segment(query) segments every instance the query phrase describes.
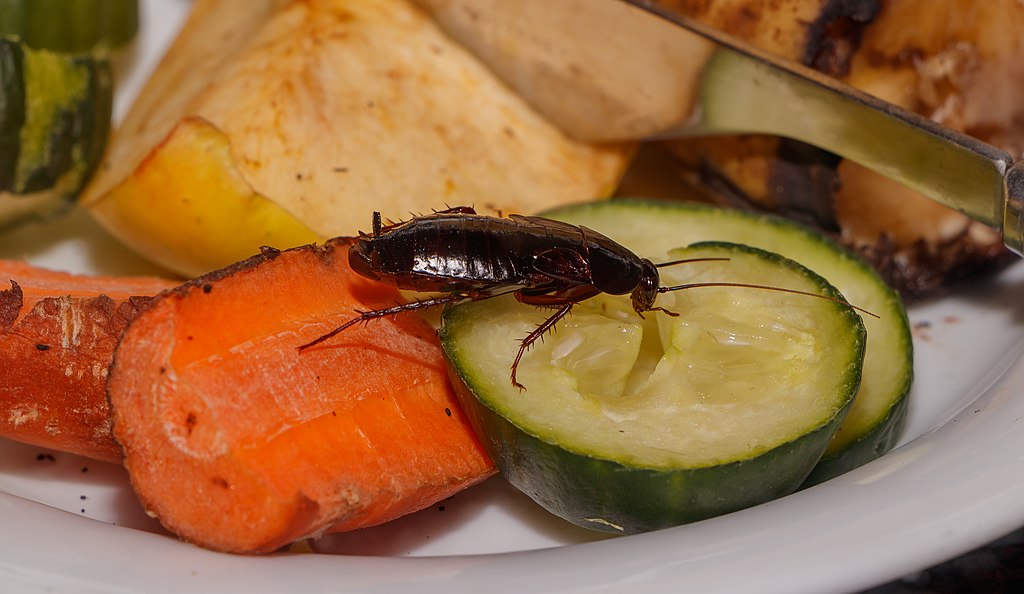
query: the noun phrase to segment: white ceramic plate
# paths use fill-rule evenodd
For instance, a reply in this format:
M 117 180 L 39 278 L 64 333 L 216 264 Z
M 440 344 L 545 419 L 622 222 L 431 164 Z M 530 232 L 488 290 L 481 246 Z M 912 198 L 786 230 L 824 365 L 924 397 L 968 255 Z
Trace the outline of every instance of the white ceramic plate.
M 263 557 L 243 557 L 214 553 L 176 541 L 142 512 L 120 467 L 0 440 L 0 590 L 7 592 L 227 592 L 325 591 L 342 592 L 594 592 L 636 590 L 647 592 L 809 592 L 850 591 L 872 586 L 965 552 L 1024 524 L 1024 268 L 1019 265 L 998 278 L 935 303 L 913 308 L 917 374 L 904 443 L 882 459 L 824 484 L 759 507 L 683 527 L 627 538 L 606 538 L 555 520 L 497 478 L 448 501 L 383 527 L 325 538 L 314 545 L 318 552 L 292 552 Z M 140 274 L 155 270 L 113 242 L 81 212 L 49 225 L 28 227 L 0 237 L 0 258 L 24 257 L 41 265 L 81 272 Z M 121 113 L 187 13 L 185 0 L 143 0 L 143 30 L 136 62 L 122 81 L 118 109 Z

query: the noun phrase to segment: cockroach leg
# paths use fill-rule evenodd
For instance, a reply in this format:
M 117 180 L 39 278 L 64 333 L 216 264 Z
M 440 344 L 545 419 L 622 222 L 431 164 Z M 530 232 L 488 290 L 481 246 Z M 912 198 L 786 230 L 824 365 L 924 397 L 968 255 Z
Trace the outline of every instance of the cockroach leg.
M 455 294 L 450 294 L 441 297 L 419 300 L 390 307 L 376 310 L 362 311 L 357 310 L 358 316 L 348 321 L 329 332 L 309 342 L 299 346 L 297 350 L 301 352 L 330 339 L 346 329 L 358 323 L 415 310 L 453 303 L 465 299 L 465 295 Z
M 554 328 L 557 323 L 570 312 L 573 306 L 574 302 L 567 302 L 560 307 L 555 313 L 550 316 L 520 341 L 520 346 L 516 356 L 511 366 L 511 372 L 510 377 L 512 385 L 522 391 L 526 389 L 525 386 L 517 381 L 517 368 L 524 353 L 539 339 L 547 332 Z

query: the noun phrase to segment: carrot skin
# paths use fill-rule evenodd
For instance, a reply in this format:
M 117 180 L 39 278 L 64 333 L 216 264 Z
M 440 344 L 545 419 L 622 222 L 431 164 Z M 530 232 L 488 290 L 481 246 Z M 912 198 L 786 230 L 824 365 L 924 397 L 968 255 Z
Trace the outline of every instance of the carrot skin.
M 0 279 L 8 278 L 9 288 L 0 287 L 0 389 L 0 436 L 43 447 L 112 462 L 121 460 L 120 450 L 111 437 L 105 381 L 116 343 L 127 323 L 156 292 L 176 285 L 173 281 L 151 278 L 91 277 L 41 269 L 20 261 L 0 261 Z
M 283 251 L 270 250 L 231 267 L 205 275 L 161 295 L 129 325 L 117 349 L 108 383 L 115 437 L 122 447 L 132 484 L 144 506 L 180 538 L 211 549 L 240 553 L 269 553 L 297 539 L 378 524 L 429 506 L 491 475 L 496 471 L 458 406 L 433 327 L 412 314 L 354 327 L 324 345 L 301 352 L 296 348 L 350 318 L 354 310 L 392 305 L 401 298 L 395 290 L 357 276 L 347 265 L 348 239 Z
M 135 296 L 151 296 L 177 285 L 178 281 L 164 278 L 148 276 L 121 276 L 83 275 L 39 267 L 22 260 L 0 260 L 0 282 L 8 279 L 16 281 L 22 289 L 24 302 L 23 306 L 27 312 L 39 299 L 58 296 L 89 297 L 105 295 L 117 302 L 124 301 Z M 6 288 L 6 283 L 0 289 Z

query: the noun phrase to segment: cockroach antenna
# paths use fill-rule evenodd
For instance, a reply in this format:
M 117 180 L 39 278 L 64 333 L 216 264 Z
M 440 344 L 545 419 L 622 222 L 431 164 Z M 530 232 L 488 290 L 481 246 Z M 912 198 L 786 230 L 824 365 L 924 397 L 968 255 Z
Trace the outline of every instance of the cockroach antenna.
M 879 315 L 852 304 L 846 300 L 801 290 L 749 283 L 727 282 L 700 282 L 658 287 L 657 292 L 662 293 L 698 288 L 721 287 L 756 289 L 799 295 L 821 299 L 846 306 L 876 319 L 880 319 Z

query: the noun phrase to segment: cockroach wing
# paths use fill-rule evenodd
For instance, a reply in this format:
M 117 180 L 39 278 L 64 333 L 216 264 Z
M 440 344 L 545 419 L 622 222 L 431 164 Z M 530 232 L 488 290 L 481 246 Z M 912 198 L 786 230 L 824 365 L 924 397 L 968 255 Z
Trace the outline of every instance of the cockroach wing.
M 552 248 L 543 251 L 536 255 L 533 262 L 533 266 L 536 271 L 552 279 L 573 284 L 591 284 L 589 264 L 582 254 L 569 248 Z

